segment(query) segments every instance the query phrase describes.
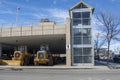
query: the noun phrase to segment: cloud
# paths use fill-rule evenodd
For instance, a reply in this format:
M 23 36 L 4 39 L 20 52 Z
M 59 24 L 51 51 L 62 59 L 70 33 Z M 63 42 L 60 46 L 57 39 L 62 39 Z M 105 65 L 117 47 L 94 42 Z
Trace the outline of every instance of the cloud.
M 103 24 L 100 23 L 95 16 L 94 14 L 92 17 L 92 25 L 94 32 L 93 30 L 93 35 L 95 38 L 95 35 L 99 33 L 103 36 L 105 35 L 104 31 L 102 27 L 103 27 Z
M 37 18 L 37 19 L 46 18 L 47 18 L 58 23 L 65 23 L 66 18 L 68 17 L 68 13 L 67 10 L 66 10 L 55 8 L 54 9 L 52 8 L 47 9 L 49 8 L 45 9 L 41 9 L 41 12 L 31 13 L 32 14 L 28 13 L 28 14 Z M 39 11 L 39 10 L 38 9 L 38 11 Z M 43 13 L 42 14 L 42 12 L 43 12 Z M 46 15 L 46 13 L 47 13 L 47 14 Z
M 118 42 L 114 42 L 116 43 L 111 44 L 110 49 L 114 51 L 118 49 L 120 50 L 120 44 Z
M 65 22 L 66 19 L 69 15 L 67 10 L 59 9 L 55 8 L 53 9 L 48 9 L 46 10 L 50 13 L 48 14 L 52 16 L 50 17 L 52 17 L 59 22 L 59 21 L 62 22 L 60 21 Z
M 48 10 L 50 14 L 52 14 L 53 17 L 60 18 L 64 19 L 64 18 L 68 17 L 68 12 L 65 10 L 54 8 L 56 9 L 50 9 Z
M 37 18 L 38 19 L 45 18 L 47 16 L 45 14 L 37 13 L 32 13 L 34 14 L 29 14 Z
M 98 33 L 101 33 L 99 29 L 98 28 L 98 22 L 95 16 L 93 14 L 92 19 L 92 23 L 93 31 L 93 35 L 94 39 L 95 37 Z

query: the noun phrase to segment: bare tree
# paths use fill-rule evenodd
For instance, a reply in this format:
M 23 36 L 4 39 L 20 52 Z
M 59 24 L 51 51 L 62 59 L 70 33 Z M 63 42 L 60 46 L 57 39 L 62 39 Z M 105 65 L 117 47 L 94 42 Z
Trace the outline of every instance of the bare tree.
M 94 46 L 96 50 L 97 54 L 98 56 L 99 54 L 99 52 L 101 48 L 104 44 L 105 43 L 105 39 L 102 39 L 101 33 L 97 32 L 99 33 L 96 33 L 94 41 Z
M 98 20 L 101 26 L 100 25 L 100 29 L 103 33 L 101 34 L 103 34 L 105 39 L 107 43 L 108 52 L 107 53 L 107 64 L 109 64 L 109 59 L 110 45 L 112 40 L 120 40 L 120 35 L 119 37 L 120 31 L 120 17 L 116 16 L 109 12 L 107 13 L 106 14 L 103 10 L 102 12 L 101 10 L 100 15 L 97 16 L 97 20 Z
M 115 47 L 114 50 L 116 53 L 120 54 L 120 48 L 119 47 Z

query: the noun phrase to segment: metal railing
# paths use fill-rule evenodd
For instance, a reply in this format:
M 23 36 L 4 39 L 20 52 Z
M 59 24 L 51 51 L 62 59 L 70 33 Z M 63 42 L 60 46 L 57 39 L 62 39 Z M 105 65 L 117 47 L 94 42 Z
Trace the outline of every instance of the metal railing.
M 17 23 L 6 23 L 8 22 L 4 23 L 0 23 L 0 28 L 6 28 L 17 27 L 30 26 L 36 26 L 41 22 L 39 21 L 27 21 L 25 22 L 20 22 L 16 24 Z
M 41 20 L 30 20 L 28 21 L 19 21 L 18 23 L 14 23 L 10 22 L 12 23 L 8 22 L 0 22 L 0 28 L 5 28 L 18 27 L 31 26 L 36 26 L 40 24 Z M 53 22 L 59 24 L 65 24 L 65 19 L 51 19 L 48 21 Z

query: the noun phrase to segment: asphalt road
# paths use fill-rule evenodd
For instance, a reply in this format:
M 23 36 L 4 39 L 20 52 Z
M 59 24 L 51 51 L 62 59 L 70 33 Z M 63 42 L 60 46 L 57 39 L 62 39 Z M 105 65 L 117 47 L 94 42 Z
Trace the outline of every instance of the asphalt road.
M 120 70 L 90 70 L 92 69 L 87 70 L 77 69 L 73 70 L 69 69 L 65 70 L 67 69 L 58 70 L 54 69 L 56 70 L 52 69 L 53 70 L 47 69 L 48 70 L 42 69 L 29 69 L 17 70 L 13 70 L 7 69 L 9 70 L 0 70 L 0 80 L 120 80 Z

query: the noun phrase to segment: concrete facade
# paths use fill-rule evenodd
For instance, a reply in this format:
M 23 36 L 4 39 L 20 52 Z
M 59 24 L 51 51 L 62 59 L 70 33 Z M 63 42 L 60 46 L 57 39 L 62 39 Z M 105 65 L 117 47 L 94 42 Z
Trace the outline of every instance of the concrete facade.
M 53 35 L 60 34 L 66 34 L 66 25 L 64 24 L 56 24 L 53 22 L 49 22 L 45 23 L 47 22 L 43 22 L 41 23 L 37 26 L 25 26 L 21 27 L 9 28 L 1 28 L 0 33 L 0 37 L 10 37 L 21 36 L 25 36 L 40 35 L 46 35 L 55 34 Z

